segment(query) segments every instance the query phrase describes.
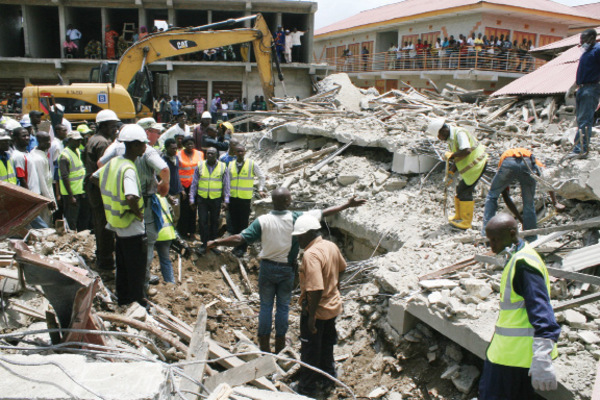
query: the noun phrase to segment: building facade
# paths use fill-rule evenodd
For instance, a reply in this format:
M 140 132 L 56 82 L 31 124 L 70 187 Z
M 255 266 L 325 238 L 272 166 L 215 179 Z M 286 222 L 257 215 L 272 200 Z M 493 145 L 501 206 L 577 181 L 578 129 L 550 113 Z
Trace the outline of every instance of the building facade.
M 0 92 L 19 92 L 27 84 L 39 85 L 58 84 L 60 74 L 65 84 L 89 81 L 91 69 L 98 66 L 101 60 L 94 57 L 85 57 L 84 50 L 90 39 L 98 40 L 102 47 L 101 59 L 106 59 L 106 25 L 129 43 L 142 26 L 149 32 L 156 23 L 179 27 L 193 27 L 262 13 L 273 35 L 278 26 L 307 32 L 302 38 L 299 61 L 282 65 L 288 95 L 304 97 L 311 94 L 311 77 L 318 67 L 309 63 L 313 50 L 314 15 L 317 9 L 316 3 L 308 1 L 253 0 L 224 0 L 212 1 L 190 0 L 26 0 L 22 1 L 0 0 L 0 33 L 3 39 L 0 43 Z M 148 66 L 154 77 L 155 92 L 188 97 L 199 95 L 209 98 L 220 91 L 235 97 L 252 99 L 263 92 L 251 53 L 247 62 L 242 61 L 240 46 L 234 46 L 227 58 L 219 57 L 213 61 L 204 61 L 201 55 L 158 61 Z M 74 56 L 65 54 L 63 47 L 69 24 L 81 32 L 78 54 Z M 252 21 L 245 21 L 233 28 L 252 27 Z M 276 96 L 283 96 L 282 86 L 276 83 Z
M 571 29 L 583 29 L 590 25 L 597 25 L 598 20 L 572 8 L 549 0 L 533 0 L 521 3 L 509 0 L 443 0 L 433 3 L 416 0 L 406 0 L 402 2 L 369 10 L 315 31 L 314 57 L 316 61 L 327 63 L 331 70 L 348 72 L 355 85 L 362 87 L 375 86 L 382 92 L 401 86 L 402 81 L 418 88 L 430 87 L 430 80 L 439 86 L 450 82 L 468 89 L 483 89 L 490 93 L 519 77 L 539 67 L 542 63 L 519 50 L 519 44 L 528 43 L 527 49 L 545 45 L 566 37 Z M 481 34 L 483 38 L 500 37 L 509 38 L 513 48 L 508 50 L 495 46 L 465 46 L 453 52 L 443 48 L 436 49 L 436 41 L 440 40 L 439 47 L 452 35 L 457 41 L 462 34 L 467 38 L 473 35 L 477 38 Z M 401 50 L 411 44 L 416 47 L 419 43 L 432 45 L 429 51 Z M 398 51 L 390 50 L 399 47 Z

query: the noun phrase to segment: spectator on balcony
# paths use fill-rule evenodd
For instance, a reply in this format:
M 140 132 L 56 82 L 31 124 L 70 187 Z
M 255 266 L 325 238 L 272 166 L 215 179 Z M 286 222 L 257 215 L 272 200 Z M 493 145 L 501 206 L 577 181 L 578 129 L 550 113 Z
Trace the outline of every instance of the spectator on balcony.
M 138 41 L 140 41 L 147 37 L 149 35 L 147 30 L 146 26 L 141 26 L 139 29 Z
M 527 48 L 528 52 L 526 55 L 526 65 L 525 72 L 528 72 L 532 70 L 533 65 L 534 61 L 533 58 L 529 52 L 535 48 L 534 44 L 533 44 L 532 40 L 528 40 L 527 44 Z
M 260 96 L 260 110 L 265 111 L 267 111 L 267 102 L 265 100 L 264 96 Z
M 477 37 L 477 38 L 474 39 L 475 62 L 474 64 L 475 68 L 476 68 L 481 65 L 481 60 L 480 62 L 479 57 L 483 54 L 482 51 L 484 47 L 484 41 L 480 32 Z
M 422 69 L 423 67 L 424 47 L 424 45 L 421 39 L 418 39 L 415 47 L 416 55 L 416 59 L 415 68 L 418 69 Z
M 361 55 L 363 63 L 363 68 L 366 72 L 367 69 L 369 56 L 369 51 L 366 46 L 363 46 L 362 50 L 361 51 Z
M 467 66 L 469 67 L 473 67 L 475 63 L 475 33 L 473 32 L 469 37 L 464 40 L 466 40 L 467 52 Z
M 105 37 L 106 59 L 115 59 L 116 42 L 119 36 L 117 32 L 111 29 L 111 26 L 107 24 L 105 27 Z
M 402 68 L 402 43 L 400 42 L 397 47 L 395 58 L 395 68 L 397 69 Z
M 292 54 L 292 46 L 293 48 L 291 32 L 289 30 L 285 30 L 285 49 L 284 54 L 286 63 L 290 63 L 293 61 Z
M 390 47 L 388 48 L 387 55 L 388 69 L 395 69 L 396 52 L 398 51 L 398 47 L 392 43 L 390 43 Z
M 203 51 L 203 61 L 216 61 L 217 57 L 217 50 L 215 49 L 207 49 Z
M 77 48 L 81 47 L 80 46 L 80 42 L 82 35 L 80 31 L 75 28 L 74 28 L 73 24 L 69 24 L 67 27 L 66 35 L 70 40 L 76 44 Z
M 254 102 L 251 105 L 250 111 L 256 111 L 260 110 L 260 100 L 258 95 L 256 95 L 255 98 Z
M 458 52 L 457 49 L 458 43 L 455 39 L 453 35 L 450 35 L 450 37 L 448 43 L 448 53 L 449 59 L 448 68 L 452 68 L 456 66 L 456 60 Z
M 443 48 L 442 44 L 441 39 L 442 38 L 438 37 L 432 49 L 432 54 L 433 60 L 432 58 L 433 63 L 432 67 L 436 68 L 440 68 L 441 66 L 441 58 L 443 54 Z
M 279 61 L 281 63 L 283 59 L 283 54 L 285 51 L 285 39 L 286 41 L 285 33 L 283 30 L 282 26 L 278 26 L 277 29 L 275 36 L 275 40 L 276 54 Z
M 402 68 L 405 69 L 409 67 L 410 57 L 410 49 L 409 42 L 405 41 L 403 46 L 402 49 L 402 60 L 403 60 L 402 64 Z
M 63 47 L 64 53 L 65 58 L 77 58 L 78 46 L 70 39 L 68 35 L 63 43 Z
M 128 42 L 125 39 L 124 35 L 121 35 L 118 39 L 117 44 L 118 58 L 122 57 L 127 50 L 129 46 Z
M 292 60 L 295 62 L 301 62 L 301 37 L 308 31 L 298 31 L 296 27 L 295 26 L 292 30 L 291 34 L 292 46 Z
M 101 46 L 101 42 L 95 39 L 91 39 L 87 44 L 84 49 L 84 54 L 85 58 L 87 58 L 100 59 L 102 55 Z
M 344 71 L 348 72 L 352 71 L 352 52 L 349 48 L 344 50 L 342 56 L 344 59 Z

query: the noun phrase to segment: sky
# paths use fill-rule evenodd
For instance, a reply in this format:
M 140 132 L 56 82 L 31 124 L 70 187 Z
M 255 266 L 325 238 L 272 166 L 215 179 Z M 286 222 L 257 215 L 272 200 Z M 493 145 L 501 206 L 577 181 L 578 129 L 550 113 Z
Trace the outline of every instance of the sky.
M 398 0 L 315 0 L 318 4 L 318 9 L 315 20 L 315 30 L 356 14 L 362 11 L 369 9 L 398 2 Z M 572 6 L 593 3 L 598 0 L 554 0 L 560 3 Z

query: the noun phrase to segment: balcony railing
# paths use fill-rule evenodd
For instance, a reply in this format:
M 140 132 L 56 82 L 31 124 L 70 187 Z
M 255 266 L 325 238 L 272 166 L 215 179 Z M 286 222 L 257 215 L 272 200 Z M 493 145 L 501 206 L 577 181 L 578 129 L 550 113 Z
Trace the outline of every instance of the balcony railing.
M 493 54 L 484 49 L 480 51 L 460 52 L 444 51 L 437 54 L 409 52 L 403 52 L 399 54 L 394 52 L 385 52 L 372 54 L 344 56 L 326 59 L 326 63 L 338 72 L 361 72 L 406 70 L 411 71 L 444 70 L 473 70 L 492 71 L 510 73 L 528 73 L 540 67 L 546 61 L 533 58 L 530 54 L 510 50 L 505 52 Z

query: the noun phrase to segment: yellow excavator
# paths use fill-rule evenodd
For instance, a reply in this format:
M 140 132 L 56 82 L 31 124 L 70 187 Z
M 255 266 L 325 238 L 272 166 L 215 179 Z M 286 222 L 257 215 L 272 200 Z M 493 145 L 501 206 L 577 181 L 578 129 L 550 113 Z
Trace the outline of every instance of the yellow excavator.
M 121 57 L 115 70 L 111 71 L 110 64 L 103 62 L 100 67 L 95 67 L 90 74 L 90 81 L 97 83 L 78 83 L 67 85 L 39 86 L 26 86 L 23 91 L 23 114 L 36 109 L 47 114 L 52 104 L 57 103 L 65 106 L 64 117 L 70 121 L 93 120 L 98 112 L 104 109 L 112 109 L 124 121 L 151 116 L 154 98 L 152 87 L 152 77 L 146 66 L 158 60 L 239 43 L 252 42 L 253 49 L 264 94 L 267 104 L 274 95 L 274 78 L 272 68 L 272 59 L 276 64 L 279 76 L 279 80 L 283 82 L 283 78 L 277 57 L 272 57 L 273 49 L 273 38 L 267 25 L 261 14 L 191 28 L 172 28 L 166 31 L 151 35 L 133 44 Z M 254 20 L 254 27 L 226 30 L 213 30 L 238 24 L 247 20 Z

